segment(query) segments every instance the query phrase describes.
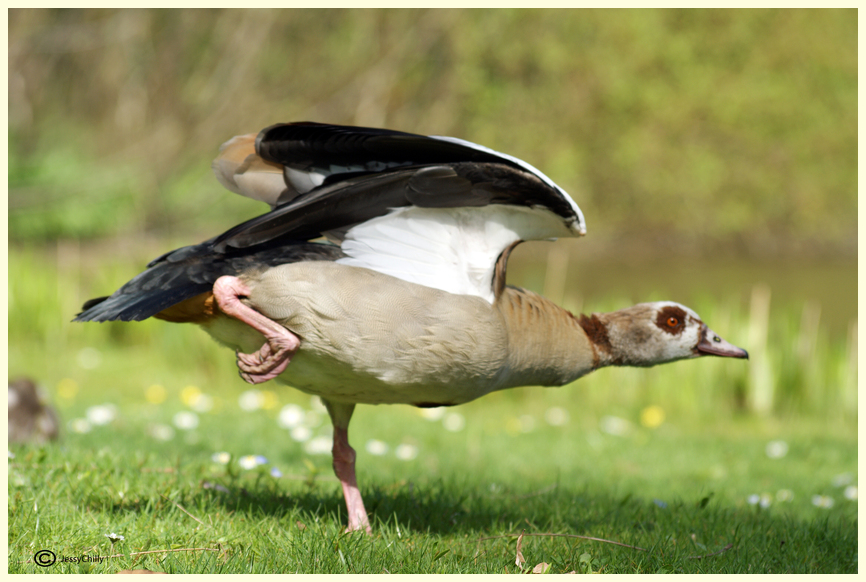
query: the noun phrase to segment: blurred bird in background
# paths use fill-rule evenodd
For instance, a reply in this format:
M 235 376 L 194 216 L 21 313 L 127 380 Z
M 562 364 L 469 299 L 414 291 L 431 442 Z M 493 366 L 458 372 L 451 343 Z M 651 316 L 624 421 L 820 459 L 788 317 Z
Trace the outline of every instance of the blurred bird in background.
M 45 391 L 29 378 L 19 378 L 8 382 L 8 439 L 10 443 L 43 443 L 56 440 L 59 435 L 59 421 L 56 412 L 47 402 Z

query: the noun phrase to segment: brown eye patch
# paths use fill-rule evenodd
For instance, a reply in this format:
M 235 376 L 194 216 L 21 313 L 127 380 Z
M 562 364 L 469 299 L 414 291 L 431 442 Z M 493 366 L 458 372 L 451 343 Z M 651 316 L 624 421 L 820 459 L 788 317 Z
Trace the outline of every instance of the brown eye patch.
M 656 320 L 656 325 L 663 331 L 675 335 L 681 334 L 685 326 L 687 315 L 684 310 L 676 306 L 666 306 L 660 311 Z

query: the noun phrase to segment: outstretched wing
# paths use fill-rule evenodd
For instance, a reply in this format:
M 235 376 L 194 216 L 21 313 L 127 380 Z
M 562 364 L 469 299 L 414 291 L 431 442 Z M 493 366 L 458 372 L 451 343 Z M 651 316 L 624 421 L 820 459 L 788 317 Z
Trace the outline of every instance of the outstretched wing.
M 245 181 L 257 187 L 232 189 L 273 205 L 275 210 L 238 226 L 213 241 L 216 249 L 249 247 L 279 238 L 308 239 L 327 234 L 341 243 L 346 256 L 338 262 L 369 268 L 413 282 L 455 293 L 478 295 L 492 302 L 494 265 L 502 252 L 519 241 L 581 235 L 586 231 L 582 213 L 572 199 L 546 176 L 525 162 L 466 141 L 444 137 L 430 137 L 380 129 L 304 123 L 274 125 L 262 131 L 253 142 L 250 135 L 237 138 L 223 147 L 243 141 L 248 156 L 237 156 L 238 145 L 232 151 L 240 163 L 229 164 L 218 159 L 214 166 L 222 182 L 237 186 Z M 282 166 L 284 181 L 265 194 L 261 185 L 273 177 L 273 167 Z M 270 164 L 265 172 L 254 170 Z
M 565 192 L 535 168 L 515 158 L 455 138 L 423 136 L 388 130 L 302 122 L 272 126 L 255 135 L 237 136 L 223 145 L 213 167 L 219 181 L 233 191 L 270 204 L 273 210 L 241 224 L 208 241 L 168 253 L 149 263 L 148 268 L 109 297 L 89 302 L 76 321 L 142 320 L 209 289 L 219 276 L 304 260 L 330 260 L 373 269 L 405 280 L 454 293 L 476 295 L 493 302 L 497 259 L 519 241 L 584 234 L 585 224 L 579 208 Z M 338 247 L 306 242 L 324 235 L 338 243 Z

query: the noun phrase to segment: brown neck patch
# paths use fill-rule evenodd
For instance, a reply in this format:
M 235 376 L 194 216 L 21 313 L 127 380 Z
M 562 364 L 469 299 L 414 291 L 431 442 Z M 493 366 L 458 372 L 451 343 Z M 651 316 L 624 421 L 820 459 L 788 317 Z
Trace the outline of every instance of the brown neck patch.
M 593 314 L 589 316 L 582 314 L 577 319 L 579 324 L 586 334 L 593 347 L 596 360 L 598 360 L 597 350 L 600 350 L 610 354 L 612 349 L 606 325 L 599 318 L 597 314 Z

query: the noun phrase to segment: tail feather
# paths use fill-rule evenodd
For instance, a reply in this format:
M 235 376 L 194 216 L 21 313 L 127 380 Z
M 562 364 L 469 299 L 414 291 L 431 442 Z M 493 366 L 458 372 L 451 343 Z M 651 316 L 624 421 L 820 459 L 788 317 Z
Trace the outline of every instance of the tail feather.
M 93 321 L 97 322 L 114 321 L 142 321 L 186 299 L 211 288 L 213 283 L 191 284 L 187 281 L 174 288 L 155 290 L 143 293 L 128 284 L 123 286 L 114 294 L 106 298 L 92 299 L 84 304 L 83 311 L 72 320 L 78 322 Z

